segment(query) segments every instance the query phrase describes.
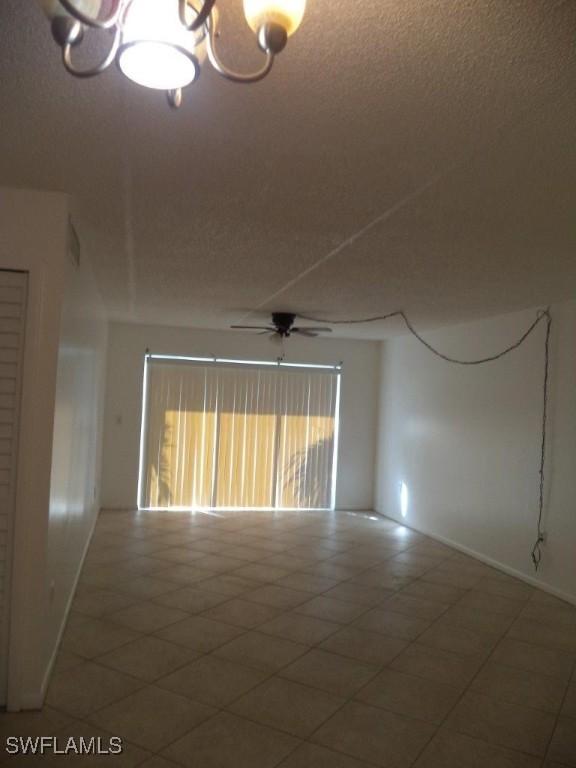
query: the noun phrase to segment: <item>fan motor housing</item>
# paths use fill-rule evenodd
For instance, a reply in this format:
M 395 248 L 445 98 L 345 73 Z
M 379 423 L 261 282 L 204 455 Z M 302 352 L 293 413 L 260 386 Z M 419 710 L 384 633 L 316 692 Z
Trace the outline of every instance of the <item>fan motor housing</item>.
M 296 317 L 295 313 L 275 312 L 272 315 L 272 320 L 274 325 L 282 336 L 289 336 Z

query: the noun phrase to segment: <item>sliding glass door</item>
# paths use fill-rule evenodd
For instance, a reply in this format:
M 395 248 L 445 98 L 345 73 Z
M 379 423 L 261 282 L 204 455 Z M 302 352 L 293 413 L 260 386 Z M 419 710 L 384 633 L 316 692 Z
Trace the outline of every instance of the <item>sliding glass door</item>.
M 140 508 L 261 508 L 330 509 L 334 507 L 336 452 L 340 373 L 337 368 L 301 367 L 283 364 L 265 365 L 199 361 L 150 355 L 146 357 L 138 504 Z

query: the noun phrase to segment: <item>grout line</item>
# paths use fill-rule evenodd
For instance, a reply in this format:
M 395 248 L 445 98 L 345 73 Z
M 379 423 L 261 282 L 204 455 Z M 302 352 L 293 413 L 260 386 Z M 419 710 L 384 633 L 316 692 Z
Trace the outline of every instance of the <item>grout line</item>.
M 545 752 L 543 765 L 548 758 L 553 739 L 556 732 L 565 702 L 575 674 L 576 674 L 576 658 L 572 664 L 572 668 L 571 673 L 567 680 L 566 685 L 560 706 L 556 714 L 555 722 Z
M 175 740 L 176 742 L 218 715 L 224 713 L 232 714 L 240 718 L 280 733 L 285 733 L 300 740 L 292 752 L 275 765 L 284 764 L 291 754 L 305 743 L 318 745 L 310 740 L 319 729 L 349 703 L 355 703 L 389 712 L 397 716 L 424 723 L 435 728 L 435 732 L 416 757 L 415 762 L 419 759 L 422 753 L 439 732 L 450 715 L 459 704 L 464 696 L 470 689 L 474 681 L 491 660 L 493 655 L 503 639 L 507 637 L 514 623 L 532 600 L 535 593 L 531 593 L 529 597 L 523 600 L 509 597 L 502 595 L 505 599 L 516 600 L 524 605 L 512 616 L 499 613 L 495 615 L 510 619 L 510 625 L 504 633 L 499 635 L 493 647 L 470 680 L 453 706 L 444 717 L 441 723 L 437 725 L 381 707 L 361 702 L 357 698 L 358 694 L 368 686 L 382 672 L 387 669 L 391 669 L 392 664 L 404 651 L 417 644 L 422 645 L 427 648 L 425 644 L 419 643 L 420 637 L 444 618 L 446 613 L 452 608 L 458 607 L 470 594 L 477 593 L 490 596 L 490 593 L 475 589 L 489 576 L 482 575 L 475 584 L 464 589 L 462 594 L 456 601 L 448 602 L 427 597 L 423 597 L 404 592 L 408 588 L 419 581 L 425 584 L 435 584 L 435 582 L 426 582 L 425 576 L 442 569 L 452 561 L 458 571 L 458 565 L 465 569 L 468 559 L 473 564 L 478 561 L 467 555 L 464 561 L 460 560 L 458 552 L 452 551 L 447 546 L 442 555 L 434 557 L 426 552 L 418 552 L 417 547 L 431 540 L 423 534 L 416 540 L 402 548 L 396 549 L 384 558 L 380 558 L 375 562 L 342 579 L 331 579 L 335 584 L 320 592 L 307 593 L 307 599 L 297 605 L 289 607 L 265 606 L 277 609 L 277 616 L 267 620 L 251 628 L 241 627 L 216 619 L 219 622 L 243 631 L 235 638 L 220 645 L 208 652 L 201 652 L 196 649 L 176 643 L 172 644 L 188 649 L 197 656 L 154 681 L 144 681 L 123 671 L 108 667 L 99 662 L 99 658 L 122 648 L 141 637 L 158 637 L 157 633 L 167 628 L 190 618 L 199 618 L 212 619 L 206 615 L 211 609 L 197 613 L 193 613 L 183 610 L 187 615 L 187 619 L 179 619 L 160 628 L 145 632 L 133 629 L 123 624 L 117 624 L 109 617 L 115 613 L 127 610 L 132 606 L 128 606 L 124 609 L 115 610 L 97 617 L 80 614 L 85 618 L 112 624 L 114 627 L 124 628 L 137 633 L 136 637 L 111 650 L 90 659 L 83 658 L 82 663 L 92 663 L 113 671 L 130 677 L 142 684 L 141 690 L 147 687 L 155 687 L 161 690 L 171 690 L 162 688 L 158 684 L 161 679 L 177 672 L 187 666 L 208 657 L 213 658 L 249 669 L 255 669 L 241 662 L 230 660 L 217 655 L 218 650 L 228 644 L 252 632 L 262 633 L 260 628 L 281 615 L 293 613 L 306 617 L 306 614 L 298 614 L 297 609 L 306 603 L 323 596 L 336 587 L 346 585 L 352 585 L 360 589 L 387 589 L 391 592 L 376 603 L 362 606 L 365 608 L 353 619 L 344 624 L 333 622 L 335 628 L 330 634 L 312 644 L 300 643 L 305 648 L 299 656 L 293 658 L 286 664 L 275 670 L 257 670 L 261 672 L 266 672 L 266 676 L 260 681 L 226 704 L 221 706 L 215 706 L 188 697 L 176 692 L 172 692 L 191 701 L 215 710 L 213 714 Z M 374 673 L 366 683 L 351 695 L 343 697 L 343 704 L 326 718 L 313 732 L 303 739 L 291 733 L 278 728 L 229 711 L 230 706 L 260 686 L 276 677 L 282 680 L 291 679 L 282 677 L 282 671 L 315 649 L 319 649 L 338 657 L 354 661 L 374 668 Z M 357 629 L 356 622 L 374 610 L 387 610 L 409 619 L 415 619 L 428 622 L 426 627 L 412 639 L 402 638 L 396 638 L 392 635 L 368 630 L 362 630 L 375 634 L 400 640 L 408 640 L 408 644 L 384 664 L 376 664 L 354 657 L 349 657 L 344 654 L 320 648 L 327 639 L 344 630 L 350 628 Z M 345 550 L 334 552 L 328 557 L 311 561 L 308 567 L 315 569 L 336 560 L 340 559 L 342 555 L 350 554 L 354 561 L 354 551 L 369 548 L 369 542 L 363 537 L 354 537 L 355 525 L 335 532 L 336 539 L 338 534 L 352 536 L 353 540 Z M 433 618 L 423 618 L 416 613 L 403 613 L 386 604 L 398 597 L 404 597 L 413 600 L 444 607 L 440 614 Z M 390 587 L 373 586 L 356 582 L 353 580 L 387 565 L 391 565 L 390 577 L 395 577 L 404 582 L 402 586 L 394 588 Z M 235 595 L 224 595 L 214 592 L 213 594 L 223 598 L 219 605 L 223 605 L 234 600 L 247 600 L 255 605 L 263 605 L 254 601 L 249 600 L 247 596 L 252 591 L 263 587 L 276 586 L 296 592 L 306 590 L 296 590 L 276 583 L 287 577 L 283 576 L 273 581 L 261 582 L 246 592 Z M 219 577 L 234 576 L 236 571 L 246 567 L 246 564 L 228 571 L 219 571 L 202 581 L 190 583 L 174 583 L 174 589 L 164 594 L 171 594 L 182 589 L 197 589 L 201 591 L 206 591 L 206 587 L 202 587 L 203 583 Z M 135 599 L 134 605 L 144 604 L 149 602 L 162 607 L 170 607 L 154 601 L 164 596 L 160 595 L 153 597 L 138 597 L 114 589 L 114 587 L 97 585 L 89 588 L 111 592 Z M 411 549 L 417 560 L 419 555 L 425 560 L 431 557 L 436 560 L 433 564 L 429 562 L 426 566 L 412 566 L 409 557 L 407 563 L 405 563 L 407 572 L 405 576 L 394 572 L 394 566 L 404 566 L 404 560 L 400 559 L 406 553 L 410 554 Z M 245 561 L 249 563 L 272 565 L 266 563 L 267 560 L 284 556 L 297 558 L 297 554 L 290 555 L 290 552 L 306 545 L 298 543 L 280 552 L 274 552 L 267 554 L 255 561 Z M 131 574 L 127 580 L 134 578 L 155 578 L 156 570 L 141 573 Z M 339 695 L 316 686 L 291 680 L 291 682 L 318 690 L 328 695 L 339 696 Z M 111 705 L 119 702 L 128 697 L 123 696 L 118 699 L 108 703 L 85 716 L 90 717 Z M 308 523 L 298 526 L 293 526 L 288 529 L 282 528 L 283 533 L 289 536 L 295 531 L 309 527 Z M 152 551 L 148 553 L 130 553 L 130 558 L 136 560 L 142 557 L 154 559 Z M 329 533 L 324 531 L 315 535 L 308 531 L 307 535 L 322 540 L 331 538 Z M 477 635 L 489 634 L 480 629 L 471 629 L 465 625 L 453 624 L 457 627 L 460 626 L 470 632 Z M 345 600 L 333 596 L 329 598 L 344 604 L 359 606 L 357 602 Z M 182 565 L 186 568 L 196 566 L 170 561 L 164 561 L 168 563 L 167 570 L 171 566 L 177 566 Z M 182 527 L 182 534 L 188 533 L 192 538 L 195 531 L 194 527 Z M 461 655 L 451 651 L 440 649 L 457 658 L 466 658 Z M 289 576 L 308 572 L 297 570 L 289 570 Z M 427 678 L 409 673 L 402 673 L 421 680 L 426 680 Z M 299 642 L 282 636 L 270 635 L 291 642 Z M 163 529 L 158 534 L 159 536 L 172 535 Z M 453 585 L 440 583 L 436 586 L 454 588 Z M 133 745 L 155 754 L 161 754 L 137 745 Z M 111 563 L 102 562 L 94 564 L 105 567 Z M 322 621 L 330 622 L 330 619 L 311 616 Z M 489 571 L 490 567 L 483 564 L 479 566 Z M 565 699 L 570 681 L 568 681 L 564 694 Z M 227 529 L 221 529 L 218 533 L 229 533 Z M 313 574 L 321 578 L 330 578 L 319 575 L 317 571 Z M 271 532 L 270 541 L 275 540 L 275 535 Z M 556 724 L 560 715 L 561 709 L 557 712 Z M 169 744 L 162 747 L 162 752 L 168 748 Z M 495 744 L 496 748 L 511 749 L 508 747 L 501 747 Z M 348 754 L 348 753 L 336 751 L 335 754 Z M 483 739 L 479 739 L 484 743 L 491 744 Z M 525 755 L 519 750 L 511 750 Z M 216 553 L 216 556 L 227 557 Z M 352 755 L 355 759 L 359 759 L 356 755 Z M 262 537 L 265 541 L 269 537 Z M 341 565 L 337 562 L 332 565 Z M 80 719 L 85 723 L 85 718 Z M 211 526 L 217 530 L 217 526 Z M 218 541 L 218 535 L 214 540 Z M 572 674 L 575 665 L 573 663 Z M 66 717 L 72 717 L 66 713 Z M 110 533 L 105 530 L 104 534 Z M 348 567 L 342 564 L 343 568 Z M 363 534 L 365 529 L 361 529 Z M 263 549 L 263 553 L 268 551 Z

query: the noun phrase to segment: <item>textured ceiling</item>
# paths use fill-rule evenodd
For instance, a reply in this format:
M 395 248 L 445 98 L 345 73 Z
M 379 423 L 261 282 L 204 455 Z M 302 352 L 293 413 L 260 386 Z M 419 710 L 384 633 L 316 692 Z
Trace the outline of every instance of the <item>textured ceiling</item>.
M 178 114 L 169 110 L 162 95 L 130 84 L 115 69 L 92 81 L 77 81 L 65 74 L 40 10 L 32 0 L 0 0 L 0 184 L 62 190 L 73 194 L 76 225 L 113 319 L 218 328 L 276 309 L 328 316 L 366 316 L 403 308 L 422 329 L 576 296 L 576 3 L 571 0 L 311 0 L 303 24 L 265 82 L 245 87 L 223 81 L 206 65 L 199 82 L 185 93 L 185 102 Z M 223 57 L 237 66 L 257 64 L 253 37 L 241 20 L 241 0 L 221 0 Z M 355 327 L 337 333 L 368 338 L 386 335 L 384 326 Z

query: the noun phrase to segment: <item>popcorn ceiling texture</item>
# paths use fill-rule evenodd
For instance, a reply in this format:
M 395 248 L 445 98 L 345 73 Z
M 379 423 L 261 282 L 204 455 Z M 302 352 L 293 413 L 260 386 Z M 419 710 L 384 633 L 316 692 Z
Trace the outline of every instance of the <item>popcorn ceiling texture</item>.
M 286 309 L 329 316 L 362 316 L 403 308 L 421 330 L 573 297 L 576 287 L 574 208 L 576 201 L 576 3 L 547 0 L 374 0 L 312 0 L 303 24 L 265 82 L 244 88 L 221 80 L 206 66 L 198 83 L 186 92 L 182 111 L 170 112 L 162 95 L 127 82 L 114 68 L 95 81 L 77 81 L 66 75 L 39 7 L 16 0 L 3 0 L 0 9 L 1 77 L 0 184 L 62 190 L 73 194 L 75 219 L 85 254 L 90 257 L 111 317 L 117 320 L 223 328 L 254 310 Z M 253 66 L 258 60 L 252 35 L 241 19 L 241 2 L 221 1 L 223 57 L 233 66 Z M 390 326 L 338 328 L 339 335 L 382 338 Z M 329 258 L 339 245 L 382 215 L 377 224 Z M 100 42 L 86 45 L 97 56 Z

